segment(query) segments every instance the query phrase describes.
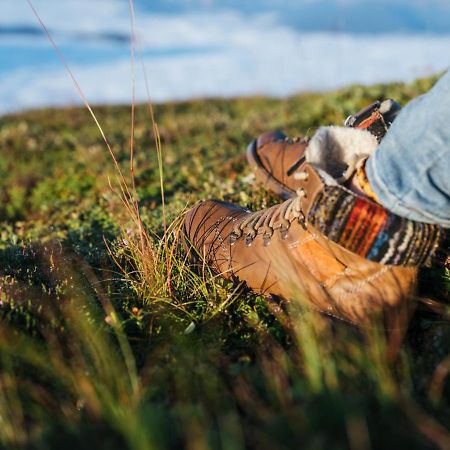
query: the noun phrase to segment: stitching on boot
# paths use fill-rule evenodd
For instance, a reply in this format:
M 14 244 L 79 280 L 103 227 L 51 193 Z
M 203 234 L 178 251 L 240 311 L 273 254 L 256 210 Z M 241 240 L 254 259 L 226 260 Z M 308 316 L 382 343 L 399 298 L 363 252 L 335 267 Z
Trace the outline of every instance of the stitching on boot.
M 339 272 L 325 280 L 325 281 L 321 283 L 322 286 L 327 289 L 332 287 L 332 286 L 336 281 L 345 276 L 347 276 L 356 275 L 357 273 L 355 270 L 350 268 L 351 267 L 346 267 L 343 271 Z
M 299 246 L 303 245 L 313 240 L 317 240 L 318 235 L 311 233 L 310 235 L 301 240 L 298 240 L 288 244 L 288 249 L 293 250 Z
M 236 222 L 237 220 L 235 217 L 225 216 L 217 220 L 214 225 L 215 229 L 215 234 L 226 257 L 230 268 L 232 271 L 231 262 L 231 254 L 228 250 L 225 245 L 225 241 L 222 236 L 219 230 L 219 225 L 226 220 L 231 220 L 232 222 Z
M 337 301 L 343 301 L 348 297 L 363 290 L 369 283 L 371 283 L 392 269 L 392 266 L 384 266 L 373 274 L 354 284 L 350 289 L 343 293 L 339 295 Z

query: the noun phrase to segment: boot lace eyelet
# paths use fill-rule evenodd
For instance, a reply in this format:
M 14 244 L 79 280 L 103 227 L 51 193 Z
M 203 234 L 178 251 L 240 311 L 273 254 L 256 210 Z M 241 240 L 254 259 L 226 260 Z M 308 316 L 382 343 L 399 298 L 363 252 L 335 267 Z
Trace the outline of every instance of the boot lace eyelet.
M 245 238 L 245 245 L 246 247 L 250 247 L 252 244 L 255 237 L 253 234 L 247 234 Z
M 263 234 L 263 244 L 265 247 L 269 246 L 271 242 L 271 238 L 273 234 L 274 233 L 272 233 L 267 232 Z
M 306 218 L 304 214 L 303 214 L 297 218 L 298 222 L 302 227 L 305 230 L 307 230 Z
M 240 239 L 243 233 L 243 231 L 238 227 L 240 226 L 235 226 L 231 232 L 228 239 L 230 245 L 234 245 L 237 241 L 239 239 Z
M 287 239 L 289 232 L 289 226 L 283 225 L 280 229 L 280 235 L 282 240 L 283 240 Z

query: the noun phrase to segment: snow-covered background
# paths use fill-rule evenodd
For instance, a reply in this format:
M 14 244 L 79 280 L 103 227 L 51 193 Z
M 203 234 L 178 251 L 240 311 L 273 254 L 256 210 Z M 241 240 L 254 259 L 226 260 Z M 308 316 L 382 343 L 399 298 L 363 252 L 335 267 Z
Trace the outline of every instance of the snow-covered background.
M 356 82 L 367 84 L 384 81 L 403 80 L 407 81 L 450 67 L 450 0 L 135 0 L 138 39 L 147 71 L 152 101 L 176 100 L 197 97 L 260 94 L 283 96 L 304 90 L 325 90 Z M 32 0 L 35 6 L 68 62 L 89 100 L 94 103 L 128 103 L 131 96 L 130 42 L 129 0 Z M 49 105 L 78 104 L 79 99 L 68 76 L 25 0 L 0 0 L 0 113 Z M 139 63 L 136 67 L 137 100 L 145 100 L 146 94 Z

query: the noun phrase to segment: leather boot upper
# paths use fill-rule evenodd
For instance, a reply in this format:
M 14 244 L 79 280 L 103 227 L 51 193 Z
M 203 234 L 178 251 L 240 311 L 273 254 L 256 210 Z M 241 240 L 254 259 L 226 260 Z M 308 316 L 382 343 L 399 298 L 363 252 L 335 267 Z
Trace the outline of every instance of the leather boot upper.
M 414 291 L 417 269 L 381 265 L 363 258 L 350 252 L 324 237 L 302 217 L 297 206 L 290 200 L 282 204 L 256 213 L 227 203 L 215 201 L 201 202 L 186 215 L 184 229 L 188 250 L 209 267 L 226 278 L 244 281 L 253 291 L 280 296 L 289 300 L 295 299 L 303 301 L 321 311 L 359 325 L 364 325 L 377 316 L 387 313 L 407 317 L 414 303 L 410 297 Z

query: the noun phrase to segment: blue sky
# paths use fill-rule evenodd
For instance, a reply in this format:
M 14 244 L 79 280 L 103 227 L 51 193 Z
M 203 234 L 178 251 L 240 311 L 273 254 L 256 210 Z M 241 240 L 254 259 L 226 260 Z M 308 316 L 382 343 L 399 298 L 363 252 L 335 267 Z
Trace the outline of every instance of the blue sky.
M 258 94 L 285 96 L 303 90 L 325 90 L 355 82 L 367 84 L 380 81 L 409 80 L 447 68 L 450 64 L 450 1 L 434 0 L 257 0 L 135 0 L 138 36 L 149 78 L 152 99 L 156 101 L 176 100 L 204 96 L 232 96 Z M 128 0 L 32 0 L 69 63 L 89 99 L 95 103 L 126 103 L 130 101 L 129 22 Z M 77 104 L 79 100 L 61 64 L 54 53 L 25 0 L 0 0 L 0 113 L 48 105 Z M 143 101 L 146 95 L 140 70 L 137 75 L 137 98 Z

